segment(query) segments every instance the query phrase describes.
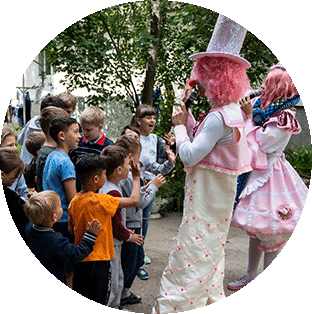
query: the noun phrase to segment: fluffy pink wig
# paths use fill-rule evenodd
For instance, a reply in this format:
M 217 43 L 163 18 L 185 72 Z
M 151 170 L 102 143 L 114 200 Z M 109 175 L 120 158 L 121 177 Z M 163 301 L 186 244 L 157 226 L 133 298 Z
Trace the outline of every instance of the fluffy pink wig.
M 205 95 L 212 105 L 221 106 L 227 105 L 233 102 L 238 103 L 239 99 L 243 97 L 249 86 L 249 80 L 246 71 L 246 67 L 241 64 L 224 57 L 212 57 L 208 56 L 197 60 L 192 70 L 191 77 L 199 82 L 205 90 Z
M 294 84 L 287 71 L 279 68 L 276 68 L 269 72 L 269 73 L 265 79 L 263 85 L 264 89 L 261 95 L 260 102 L 261 100 L 261 108 L 262 110 L 266 109 L 269 105 L 278 100 L 282 98 L 287 99 L 294 97 L 298 92 Z

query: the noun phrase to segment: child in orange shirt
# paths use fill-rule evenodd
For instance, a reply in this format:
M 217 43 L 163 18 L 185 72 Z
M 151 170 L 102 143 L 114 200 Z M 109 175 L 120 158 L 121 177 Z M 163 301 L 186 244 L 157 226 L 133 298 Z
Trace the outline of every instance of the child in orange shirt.
M 69 228 L 74 232 L 75 240 L 75 245 L 79 244 L 86 230 L 87 223 L 97 218 L 102 226 L 94 246 L 93 252 L 81 262 L 75 265 L 73 285 L 73 289 L 77 292 L 86 297 L 101 304 L 106 305 L 108 296 L 110 259 L 114 257 L 114 252 L 113 235 L 111 219 L 115 214 L 118 207 L 131 207 L 139 205 L 140 193 L 140 172 L 136 166 L 132 164 L 132 171 L 134 179 L 134 183 L 132 192 L 130 198 L 119 198 L 104 194 L 100 194 L 96 193 L 104 184 L 106 180 L 106 162 L 108 157 L 99 156 L 95 154 L 84 154 L 77 162 L 75 167 L 77 179 L 81 182 L 82 186 L 81 190 L 74 198 L 71 202 L 69 208 Z

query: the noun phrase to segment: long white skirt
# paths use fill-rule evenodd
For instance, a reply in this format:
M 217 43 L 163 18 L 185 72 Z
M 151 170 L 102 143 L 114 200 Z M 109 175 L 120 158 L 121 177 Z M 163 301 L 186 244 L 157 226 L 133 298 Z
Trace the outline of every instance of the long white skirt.
M 160 292 L 152 311 L 158 314 L 180 312 L 203 307 L 208 303 L 212 303 L 224 298 L 223 284 L 224 274 L 224 249 L 230 224 L 237 184 L 235 176 L 196 166 L 188 170 L 186 178 L 184 210 L 176 244 L 169 256 L 169 262 L 161 277 Z

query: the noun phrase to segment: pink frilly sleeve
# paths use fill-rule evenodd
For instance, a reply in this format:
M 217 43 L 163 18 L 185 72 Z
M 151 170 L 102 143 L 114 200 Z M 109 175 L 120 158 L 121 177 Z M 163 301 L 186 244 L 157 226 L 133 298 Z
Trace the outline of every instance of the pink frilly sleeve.
M 267 155 L 276 151 L 284 149 L 288 142 L 291 134 L 297 134 L 301 132 L 301 127 L 294 115 L 295 113 L 286 109 L 285 111 L 281 111 L 276 114 L 272 116 L 264 123 L 263 127 L 255 126 L 251 121 L 246 128 L 247 138 L 248 145 L 252 152 L 252 168 L 255 170 L 265 170 L 267 167 Z
M 276 123 L 276 126 L 281 129 L 286 129 L 287 133 L 295 134 L 299 134 L 301 131 L 301 127 L 298 121 L 293 114 L 289 111 L 281 111 L 274 115 L 263 125 L 265 126 L 271 123 Z

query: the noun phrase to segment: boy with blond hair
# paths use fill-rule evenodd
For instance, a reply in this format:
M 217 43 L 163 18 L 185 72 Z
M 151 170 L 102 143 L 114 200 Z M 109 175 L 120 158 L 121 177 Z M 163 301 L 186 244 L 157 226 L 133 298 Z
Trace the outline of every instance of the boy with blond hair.
M 80 155 L 93 153 L 99 155 L 100 155 L 103 149 L 108 146 L 114 144 L 110 139 L 106 137 L 103 131 L 104 119 L 104 112 L 99 108 L 94 106 L 90 106 L 82 112 L 80 118 L 80 122 L 82 129 L 83 135 L 79 143 L 78 148 L 70 152 L 70 156 L 74 164 L 78 159 Z
M 65 237 L 61 233 L 55 232 L 52 228 L 54 224 L 60 220 L 63 212 L 60 199 L 57 193 L 53 191 L 43 191 L 33 196 L 25 203 L 24 208 L 25 213 L 31 223 L 28 224 L 25 229 L 26 239 L 26 243 L 32 252 L 45 268 L 57 278 L 64 283 L 66 282 L 66 269 L 68 264 L 73 264 L 80 261 L 86 257 L 92 252 L 94 244 L 101 227 L 100 223 L 96 219 L 87 225 L 85 233 L 82 240 L 77 247 L 73 244 Z

